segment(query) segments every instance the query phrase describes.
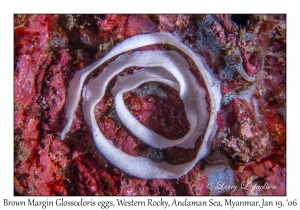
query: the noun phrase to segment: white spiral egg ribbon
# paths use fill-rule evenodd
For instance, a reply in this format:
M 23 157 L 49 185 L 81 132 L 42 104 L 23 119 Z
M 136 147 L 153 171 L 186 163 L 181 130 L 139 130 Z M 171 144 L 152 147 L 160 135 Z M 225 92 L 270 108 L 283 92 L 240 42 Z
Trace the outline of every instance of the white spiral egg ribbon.
M 65 111 L 68 122 L 61 135 L 61 139 L 64 139 L 65 135 L 70 129 L 80 97 L 80 91 L 85 80 L 89 73 L 102 64 L 113 57 L 130 50 L 149 45 L 158 44 L 168 44 L 174 46 L 190 57 L 199 70 L 205 82 L 210 100 L 210 113 L 208 113 L 207 104 L 205 99 L 206 93 L 205 89 L 199 86 L 195 77 L 190 71 L 190 67 L 188 63 L 178 52 L 172 51 L 141 51 L 135 52 L 129 55 L 124 54 L 120 56 L 106 66 L 98 77 L 89 80 L 82 93 L 83 98 L 82 105 L 85 118 L 92 130 L 94 141 L 99 151 L 114 165 L 128 174 L 138 177 L 148 179 L 158 178 L 167 179 L 177 178 L 185 174 L 192 169 L 195 164 L 209 153 L 209 142 L 216 128 L 215 122 L 221 99 L 220 88 L 219 83 L 211 73 L 207 66 L 203 64 L 203 58 L 199 55 L 195 53 L 169 33 L 156 33 L 154 34 L 137 35 L 124 41 L 115 47 L 105 56 L 100 60 L 76 73 L 70 83 L 68 89 Z M 190 129 L 184 137 L 176 140 L 170 140 L 165 138 L 144 126 L 133 116 L 125 106 L 122 94 L 150 81 L 162 82 L 178 90 L 181 98 L 184 104 L 186 114 L 190 125 Z M 94 111 L 95 106 L 104 96 L 109 81 L 125 69 L 133 66 L 147 67 L 146 68 L 124 77 L 118 77 L 116 84 L 112 91 L 115 96 L 115 105 L 117 114 L 124 125 L 139 139 L 152 147 L 161 148 L 176 146 L 184 148 L 194 148 L 196 142 L 200 136 L 204 136 L 201 145 L 195 159 L 187 163 L 176 165 L 171 165 L 165 162 L 159 163 L 155 162 L 144 157 L 133 157 L 123 152 L 114 146 L 113 143 L 102 134 L 96 122 Z M 168 70 L 169 74 L 163 72 Z M 157 67 L 161 67 L 158 71 Z

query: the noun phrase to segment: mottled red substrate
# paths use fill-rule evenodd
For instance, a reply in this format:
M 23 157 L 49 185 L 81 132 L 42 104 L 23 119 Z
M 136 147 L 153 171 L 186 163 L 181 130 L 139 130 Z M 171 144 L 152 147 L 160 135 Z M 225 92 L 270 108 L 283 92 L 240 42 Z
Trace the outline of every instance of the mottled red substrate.
M 239 189 L 229 195 L 285 195 L 286 191 L 286 114 L 285 15 L 272 15 L 262 16 L 246 15 L 247 21 L 236 22 L 240 28 L 233 22 L 237 18 L 227 15 L 42 15 L 15 15 L 15 72 L 14 98 L 15 136 L 14 142 L 15 164 L 15 195 L 206 195 L 210 193 L 206 186 L 207 178 L 202 172 L 207 164 L 222 163 L 235 170 L 235 184 L 247 183 L 249 187 L 269 185 L 277 187 L 273 190 L 256 188 L 251 191 Z M 237 97 L 233 99 L 226 98 L 218 114 L 219 129 L 211 145 L 211 155 L 199 163 L 187 174 L 176 180 L 145 180 L 133 177 L 116 168 L 106 160 L 96 148 L 89 128 L 84 120 L 80 104 L 70 131 L 63 142 L 59 138 L 60 133 L 66 123 L 64 112 L 67 85 L 73 76 L 74 72 L 102 57 L 115 45 L 125 39 L 134 35 L 159 31 L 172 33 L 182 41 L 204 57 L 216 76 L 220 81 L 223 96 L 249 88 L 254 90 L 250 102 Z M 124 97 L 127 107 L 141 123 L 160 134 L 172 139 L 176 139 L 184 135 L 189 129 L 182 102 L 175 90 L 160 85 L 161 90 L 167 97 L 153 94 L 141 96 L 135 91 L 126 93 Z M 166 161 L 172 164 L 184 163 L 194 158 L 201 143 L 201 137 L 197 142 L 196 149 L 184 150 L 178 147 L 160 150 L 149 147 L 131 134 L 120 122 L 114 110 L 112 94 L 108 91 L 104 99 L 96 106 L 95 113 L 100 128 L 107 138 L 111 139 L 116 147 L 133 156 L 144 156 L 158 162 Z M 242 67 L 249 76 L 257 75 L 254 85 L 245 80 L 237 71 Z M 159 45 L 143 48 L 138 50 L 170 49 L 170 46 Z M 193 66 L 191 70 L 196 76 L 200 85 L 204 85 L 201 77 Z

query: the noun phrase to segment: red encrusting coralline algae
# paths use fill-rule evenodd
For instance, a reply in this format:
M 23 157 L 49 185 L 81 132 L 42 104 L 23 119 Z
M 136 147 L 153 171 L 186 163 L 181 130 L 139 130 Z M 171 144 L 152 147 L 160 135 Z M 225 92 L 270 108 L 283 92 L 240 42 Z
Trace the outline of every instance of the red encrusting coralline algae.
M 208 181 L 217 175 L 210 172 L 204 172 L 206 168 L 219 164 L 233 171 L 231 184 L 238 186 L 236 191 L 225 191 L 220 195 L 286 195 L 286 19 L 285 15 L 144 15 L 14 15 L 14 56 L 15 60 L 14 79 L 14 161 L 14 183 L 15 195 L 214 195 L 214 191 L 208 187 Z M 169 32 L 195 52 L 203 56 L 215 77 L 221 82 L 222 103 L 217 119 L 218 129 L 211 143 L 210 155 L 200 161 L 185 175 L 177 179 L 140 179 L 125 173 L 113 165 L 97 150 L 89 127 L 84 118 L 80 102 L 70 131 L 62 142 L 60 134 L 67 122 L 64 109 L 66 101 L 67 87 L 75 72 L 103 57 L 111 49 L 127 38 L 140 34 L 148 34 L 156 32 Z M 125 104 L 134 116 L 143 124 L 161 135 L 173 140 L 184 136 L 188 131 L 190 126 L 177 91 L 164 85 L 152 82 L 124 94 Z M 156 162 L 167 162 L 175 165 L 190 161 L 194 158 L 201 143 L 201 138 L 194 149 L 184 149 L 176 146 L 164 149 L 153 148 L 142 142 L 123 126 L 115 111 L 113 96 L 110 91 L 116 81 L 115 77 L 108 86 L 105 97 L 96 105 L 95 114 L 99 128 L 108 139 L 118 148 L 129 155 L 146 157 Z M 176 50 L 173 46 L 161 44 L 139 48 L 140 51 L 157 50 Z M 191 62 L 191 69 L 200 85 L 204 85 L 202 76 L 197 72 L 197 68 Z M 121 75 L 129 74 L 141 68 L 128 68 Z M 93 78 L 102 72 L 102 65 L 88 79 Z M 132 54 L 134 50 L 125 53 Z

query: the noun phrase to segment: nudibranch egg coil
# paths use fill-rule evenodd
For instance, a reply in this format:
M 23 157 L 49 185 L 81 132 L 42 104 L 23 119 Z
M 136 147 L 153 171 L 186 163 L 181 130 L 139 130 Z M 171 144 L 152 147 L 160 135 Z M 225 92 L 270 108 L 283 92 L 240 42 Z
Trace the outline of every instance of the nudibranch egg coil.
M 70 130 L 76 109 L 79 103 L 81 90 L 82 90 L 82 105 L 85 119 L 91 129 L 95 143 L 98 149 L 112 164 L 128 174 L 141 178 L 148 179 L 160 178 L 161 179 L 172 179 L 180 177 L 190 171 L 198 161 L 206 156 L 209 152 L 209 143 L 215 132 L 216 128 L 215 120 L 220 105 L 221 99 L 220 86 L 218 80 L 212 75 L 211 71 L 207 66 L 203 58 L 178 40 L 172 35 L 168 33 L 156 33 L 150 34 L 137 35 L 126 40 L 113 48 L 108 54 L 98 61 L 91 65 L 75 73 L 74 77 L 69 83 L 65 108 L 65 114 L 68 122 L 61 134 L 61 139 L 65 138 L 66 133 Z M 123 95 L 125 92 L 130 91 L 147 82 L 161 82 L 177 90 L 184 104 L 186 116 L 190 124 L 190 128 L 186 135 L 181 138 L 174 140 L 170 140 L 156 133 L 139 122 L 130 112 L 126 107 L 124 102 Z M 194 160 L 183 164 L 174 165 L 164 162 L 155 162 L 145 157 L 135 157 L 125 153 L 114 146 L 112 142 L 103 135 L 99 128 L 95 118 L 94 109 L 96 105 L 104 96 L 108 83 L 125 69 L 136 66 L 144 68 L 131 74 L 117 77 L 116 83 L 112 90 L 116 111 L 122 123 L 128 129 L 138 138 L 145 143 L 156 148 L 164 148 L 176 146 L 183 148 L 194 148 L 196 141 L 203 135 L 202 143 Z M 129 55 L 122 53 L 131 50 L 153 44 L 166 44 L 174 46 L 188 56 L 194 63 L 200 72 L 206 86 L 206 90 L 199 85 L 195 77 L 190 70 L 190 66 L 186 59 L 176 51 L 153 50 L 149 51 L 136 51 Z M 118 56 L 115 60 L 108 64 L 96 78 L 90 79 L 83 89 L 82 88 L 87 76 L 95 69 L 115 56 Z M 206 100 L 206 94 L 209 94 L 209 105 Z M 210 105 L 210 113 L 206 110 Z

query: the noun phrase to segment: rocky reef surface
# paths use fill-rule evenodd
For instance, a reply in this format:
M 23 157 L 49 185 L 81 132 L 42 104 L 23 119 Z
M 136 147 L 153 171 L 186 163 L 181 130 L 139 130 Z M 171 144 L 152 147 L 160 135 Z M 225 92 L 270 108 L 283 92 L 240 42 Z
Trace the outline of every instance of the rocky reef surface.
M 14 181 L 15 195 L 286 195 L 286 15 L 184 15 L 14 15 Z M 72 125 L 64 140 L 60 140 L 61 133 L 66 124 L 65 107 L 68 85 L 76 72 L 100 59 L 124 40 L 139 34 L 149 34 L 158 32 L 168 32 L 205 59 L 207 65 L 219 82 L 222 96 L 221 106 L 217 114 L 217 130 L 210 143 L 210 154 L 200 161 L 186 174 L 176 179 L 142 179 L 123 172 L 112 164 L 96 148 L 91 130 L 85 119 L 81 102 L 76 110 Z M 158 82 L 150 82 L 124 94 L 125 106 L 145 126 L 171 141 L 183 137 L 191 128 L 184 109 L 184 105 L 176 90 Z M 123 126 L 116 112 L 111 91 L 117 78 L 114 78 L 108 85 L 104 98 L 97 104 L 94 111 L 98 126 L 105 137 L 111 140 L 114 146 L 129 155 L 146 157 L 155 162 L 166 162 L 172 165 L 183 164 L 194 159 L 201 144 L 201 136 L 196 143 L 195 148 L 185 149 L 176 146 L 164 149 L 154 148 L 142 142 Z M 157 44 L 136 49 L 140 51 L 161 50 L 175 50 L 172 46 L 165 44 Z M 192 63 L 190 71 L 196 76 L 199 85 L 205 86 L 203 78 Z M 124 70 L 120 75 L 132 74 L 141 67 L 131 67 Z M 104 66 L 100 66 L 87 79 L 93 78 L 102 72 Z M 130 55 L 136 50 L 125 52 Z M 206 99 L 209 106 L 209 95 Z

